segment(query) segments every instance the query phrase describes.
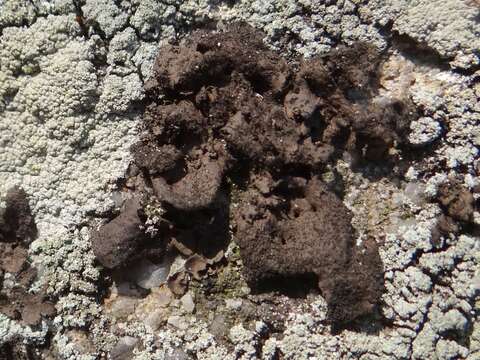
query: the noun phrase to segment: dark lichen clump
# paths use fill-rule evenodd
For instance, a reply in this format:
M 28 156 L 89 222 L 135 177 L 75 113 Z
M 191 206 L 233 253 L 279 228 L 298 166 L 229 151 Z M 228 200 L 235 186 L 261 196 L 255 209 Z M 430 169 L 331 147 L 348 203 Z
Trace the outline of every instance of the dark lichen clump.
M 47 298 L 44 288 L 34 294 L 28 291 L 37 276 L 37 270 L 28 262 L 28 246 L 36 236 L 37 230 L 25 191 L 21 188 L 13 187 L 7 193 L 5 200 L 5 207 L 0 209 L 0 275 L 1 279 L 0 288 L 0 312 L 13 319 L 18 320 L 27 325 L 39 325 L 42 319 L 52 317 L 55 313 L 54 304 Z M 3 278 L 6 273 L 10 274 L 9 286 L 3 286 Z
M 136 196 L 143 200 L 129 205 L 120 216 L 93 234 L 94 249 L 99 260 L 107 267 L 117 267 L 145 246 L 152 247 L 142 232 L 142 203 L 153 198 L 164 208 L 164 228 L 157 237 L 158 248 L 173 240 L 201 252 L 213 253 L 230 241 L 230 230 L 239 246 L 246 280 L 253 289 L 260 289 L 267 280 L 305 275 L 315 276 L 320 290 L 328 303 L 330 320 L 344 323 L 369 312 L 379 303 L 383 288 L 383 270 L 376 243 L 371 238 L 361 246 L 355 246 L 355 233 L 351 223 L 352 215 L 339 197 L 319 179 L 325 165 L 346 151 L 365 160 L 385 159 L 390 148 L 401 142 L 410 120 L 410 108 L 405 102 L 378 97 L 378 70 L 381 60 L 378 52 L 364 44 L 338 48 L 322 58 L 288 62 L 262 43 L 263 34 L 245 25 L 234 25 L 224 32 L 197 31 L 178 45 L 167 45 L 161 48 L 146 88 L 149 101 L 145 111 L 141 139 L 131 149 L 138 170 Z

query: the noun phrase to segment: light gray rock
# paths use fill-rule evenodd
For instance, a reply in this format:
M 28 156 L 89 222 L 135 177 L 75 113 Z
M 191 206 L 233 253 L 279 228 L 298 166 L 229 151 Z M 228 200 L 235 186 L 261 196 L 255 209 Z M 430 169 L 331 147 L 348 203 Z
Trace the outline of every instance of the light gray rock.
M 472 314 L 480 288 L 478 278 L 479 240 L 469 235 L 449 236 L 440 246 L 432 244 L 431 231 L 441 210 L 434 202 L 438 185 L 446 180 L 448 174 L 463 177 L 467 186 L 478 175 L 475 170 L 480 142 L 480 91 L 472 74 L 478 64 L 478 12 L 473 1 L 331 0 L 242 0 L 233 2 L 204 0 L 121 0 L 82 1 L 60 0 L 0 0 L 0 196 L 10 185 L 19 184 L 28 192 L 39 230 L 40 238 L 31 245 L 32 258 L 41 276 L 34 290 L 46 284 L 49 295 L 59 297 L 54 327 L 32 330 L 0 316 L 0 343 L 17 337 L 26 343 L 41 343 L 49 330 L 53 336 L 52 345 L 62 359 L 94 360 L 118 341 L 109 325 L 114 317 L 106 314 L 98 301 L 100 273 L 90 248 L 87 224 L 116 205 L 110 194 L 114 180 L 122 176 L 130 160 L 128 148 L 136 138 L 136 127 L 141 114 L 135 107 L 144 98 L 143 81 L 149 77 L 159 46 L 168 40 L 187 35 L 192 28 L 212 20 L 219 21 L 219 28 L 235 21 L 245 21 L 266 32 L 265 43 L 287 55 L 312 56 L 325 53 L 338 44 L 365 41 L 407 63 L 405 78 L 398 79 L 402 93 L 423 109 L 424 116 L 411 124 L 411 145 L 428 147 L 435 140 L 439 144 L 434 153 L 409 165 L 418 170 L 409 180 L 413 184 L 390 205 L 390 179 L 360 181 L 362 175 L 347 168 L 342 176 L 350 182 L 351 194 L 363 195 L 377 186 L 378 204 L 388 203 L 385 218 L 370 217 L 375 211 L 372 206 L 352 201 L 354 224 L 365 235 L 386 236 L 380 248 L 385 268 L 386 288 L 382 312 L 393 326 L 369 333 L 346 331 L 334 336 L 324 324 L 326 307 L 324 303 L 306 308 L 292 308 L 283 334 L 272 335 L 252 324 L 236 324 L 230 333 L 224 328 L 219 331 L 230 335 L 231 347 L 227 348 L 215 340 L 208 327 L 225 325 L 226 319 L 217 315 L 210 320 L 200 318 L 190 321 L 177 315 L 168 317 L 170 326 L 161 326 L 167 313 L 156 314 L 161 321 L 132 320 L 122 325 L 128 336 L 140 340 L 136 359 L 166 358 L 180 347 L 187 357 L 194 353 L 198 359 L 240 359 L 274 358 L 279 351 L 287 358 L 301 359 L 320 358 L 373 359 L 425 359 L 476 358 L 480 352 L 479 324 Z M 434 63 L 423 64 L 414 54 L 410 60 L 390 43 L 397 34 L 402 34 L 437 54 Z M 65 327 L 89 327 L 98 353 L 79 354 L 64 332 Z M 136 307 L 135 299 L 119 307 L 117 315 L 123 310 L 122 322 Z M 461 343 L 448 338 L 450 331 L 470 339 Z M 192 310 L 192 303 L 185 297 L 181 302 L 185 312 Z M 85 27 L 81 28 L 75 4 L 81 7 Z M 435 61 L 467 71 L 453 72 L 445 66 L 437 67 Z M 151 276 L 139 280 L 147 287 L 153 286 Z M 386 231 L 386 223 L 395 218 L 396 222 Z M 369 219 L 370 225 L 363 227 L 361 217 Z M 423 188 L 426 197 L 418 201 Z M 425 172 L 425 163 L 434 173 Z
M 163 262 L 159 264 L 155 264 L 145 258 L 136 264 L 129 272 L 129 278 L 133 281 L 139 286 L 145 289 L 150 289 L 158 287 L 162 284 L 167 280 L 170 269 L 171 262 L 167 259 Z
M 139 339 L 133 338 L 135 337 L 126 336 L 121 338 L 120 338 L 116 345 L 111 349 L 110 354 L 111 358 L 116 360 L 132 358 L 131 357 L 133 354 L 133 350 L 135 346 L 139 341 Z
M 180 300 L 182 305 L 182 309 L 188 313 L 193 313 L 195 306 L 194 300 L 191 292 L 189 290 Z
M 189 325 L 185 318 L 181 316 L 177 315 L 171 315 L 169 318 L 168 316 L 167 323 L 170 325 L 180 330 L 186 330 L 189 326 Z

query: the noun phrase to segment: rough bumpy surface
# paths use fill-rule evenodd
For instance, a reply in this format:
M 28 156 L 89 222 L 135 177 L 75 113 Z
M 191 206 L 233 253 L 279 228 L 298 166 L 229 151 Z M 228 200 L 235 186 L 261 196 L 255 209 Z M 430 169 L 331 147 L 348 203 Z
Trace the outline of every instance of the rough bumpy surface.
M 328 304 L 328 317 L 333 321 L 339 323 L 351 321 L 359 316 L 371 313 L 378 304 L 383 288 L 383 268 L 375 241 L 370 242 L 368 249 L 363 246 L 354 246 L 354 231 L 350 224 L 351 214 L 336 195 L 327 190 L 326 186 L 316 178 L 310 180 L 300 177 L 291 177 L 287 176 L 278 181 L 276 185 L 270 184 L 271 190 L 265 194 L 262 190 L 249 191 L 236 214 L 238 230 L 236 236 L 246 271 L 247 281 L 254 284 L 262 283 L 268 288 L 271 281 L 288 281 L 300 275 L 315 274 L 318 278 L 318 284 Z M 260 184 L 254 183 L 258 187 L 265 186 L 265 178 L 260 178 Z
M 138 249 L 143 233 L 142 231 L 143 223 L 139 217 L 140 205 L 138 199 L 130 199 L 126 201 L 124 209 L 120 215 L 97 231 L 93 232 L 91 238 L 93 250 L 98 260 L 107 268 L 113 268 L 123 263 L 133 255 Z
M 52 316 L 56 313 L 53 304 L 47 300 L 44 289 L 33 293 L 29 291 L 33 282 L 36 278 L 36 271 L 28 261 L 27 247 L 36 235 L 36 227 L 25 192 L 19 188 L 11 188 L 7 193 L 5 201 L 5 208 L 0 209 L 0 274 L 2 278 L 0 288 L 0 312 L 26 325 L 40 325 L 43 316 Z
M 37 231 L 25 191 L 20 188 L 10 188 L 5 198 L 6 207 L 1 209 L 0 210 L 0 242 L 24 242 L 27 244 L 31 242 L 36 235 Z
M 343 147 L 368 157 L 383 158 L 410 119 L 403 101 L 384 100 L 381 107 L 373 102 L 380 55 L 365 45 L 356 45 L 351 50 L 340 49 L 323 58 L 302 63 L 296 71 L 274 52 L 267 49 L 261 40 L 262 34 L 245 25 L 236 25 L 223 32 L 196 32 L 178 46 L 169 45 L 160 49 L 151 78 L 146 85 L 150 102 L 145 113 L 145 131 L 141 141 L 132 147 L 135 164 L 146 173 L 158 200 L 185 214 L 165 214 L 175 228 L 182 218 L 202 209 L 213 209 L 211 222 L 179 239 L 186 244 L 197 242 L 208 250 L 196 237 L 205 238 L 223 224 L 214 220 L 218 196 L 234 191 L 223 186 L 226 179 L 240 185 L 234 174 L 245 173 L 244 191 L 237 190 L 238 204 L 232 204 L 232 195 L 228 199 L 234 229 L 233 234 L 239 244 L 248 284 L 254 286 L 278 276 L 317 275 L 319 286 L 329 305 L 329 313 L 333 322 L 345 322 L 369 312 L 378 304 L 382 290 L 382 267 L 373 241 L 371 251 L 372 259 L 358 255 L 363 249 L 355 247 L 350 213 L 339 199 L 317 177 L 321 168 Z M 94 252 L 107 267 L 113 265 L 100 250 L 111 249 L 112 260 L 121 261 L 132 245 L 131 233 L 115 223 L 125 221 L 126 211 L 99 231 L 108 232 L 108 237 L 93 237 Z M 108 247 L 108 238 L 120 241 L 114 246 Z M 115 227 L 127 237 L 123 238 L 109 227 Z
M 333 358 L 352 359 L 477 359 L 480 352 L 480 328 L 478 320 L 479 268 L 478 158 L 480 111 L 478 76 L 478 0 L 420 1 L 392 0 L 250 0 L 228 1 L 200 0 L 99 0 L 4 0 L 0 4 L 0 191 L 3 199 L 9 188 L 18 184 L 27 194 L 39 233 L 28 249 L 29 260 L 38 270 L 38 281 L 32 285 L 35 291 L 44 285 L 58 312 L 54 319 L 34 327 L 0 314 L 0 358 L 95 359 L 108 355 L 139 359 L 178 358 L 219 359 Z M 180 299 L 174 299 L 163 286 L 147 290 L 135 284 L 158 283 L 165 271 L 182 273 L 183 259 L 141 263 L 132 268 L 130 280 L 124 281 L 113 273 L 114 285 L 104 284 L 108 279 L 94 261 L 89 233 L 117 213 L 124 199 L 122 177 L 131 177 L 135 171 L 124 172 L 131 161 L 130 146 L 139 139 L 135 133 L 143 113 L 144 83 L 150 76 L 159 47 L 172 40 L 178 40 L 199 27 L 218 27 L 241 20 L 266 33 L 265 43 L 291 60 L 298 55 L 311 57 L 362 41 L 382 52 L 386 61 L 380 66 L 379 95 L 385 98 L 409 98 L 422 113 L 401 131 L 388 155 L 394 162 L 358 161 L 349 155 L 337 156 L 321 170 L 321 180 L 341 194 L 353 217 L 352 224 L 358 233 L 357 242 L 367 246 L 371 237 L 375 238 L 384 268 L 385 289 L 379 316 L 362 320 L 335 334 L 325 321 L 328 309 L 321 296 L 301 298 L 276 294 L 252 295 L 241 274 L 244 268 L 237 246 L 226 248 L 220 269 L 211 264 Z M 145 231 L 151 239 L 157 214 L 148 208 Z M 194 220 L 185 215 L 188 230 L 211 215 L 199 212 Z M 297 295 L 298 278 L 282 282 Z M 150 160 L 160 167 L 167 156 L 159 156 Z M 127 182 L 129 189 L 138 184 Z

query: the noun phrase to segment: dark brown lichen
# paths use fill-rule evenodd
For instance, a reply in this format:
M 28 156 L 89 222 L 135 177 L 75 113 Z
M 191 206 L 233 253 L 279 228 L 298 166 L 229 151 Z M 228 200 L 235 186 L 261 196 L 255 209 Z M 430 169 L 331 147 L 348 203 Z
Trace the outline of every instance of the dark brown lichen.
M 28 244 L 36 236 L 37 230 L 28 202 L 26 193 L 22 188 L 14 187 L 9 189 L 5 199 L 6 207 L 0 210 L 0 242 L 20 242 Z
M 91 235 L 93 250 L 98 260 L 107 268 L 113 268 L 123 263 L 133 255 L 139 248 L 141 240 L 143 236 L 143 223 L 139 215 L 141 209 L 140 198 L 133 198 L 126 201 L 120 215 L 108 223 L 93 231 Z
M 236 240 L 240 247 L 242 258 L 247 269 L 245 273 L 247 281 L 251 284 L 258 285 L 282 275 L 290 279 L 300 274 L 314 274 L 317 278 L 318 285 L 329 305 L 329 317 L 336 322 L 347 321 L 372 311 L 382 293 L 382 266 L 375 243 L 360 247 L 355 246 L 354 231 L 351 225 L 352 215 L 337 196 L 328 190 L 318 178 L 306 179 L 299 177 L 285 177 L 274 186 L 270 192 L 263 194 L 257 190 L 247 191 L 236 215 Z M 364 255 L 365 249 L 369 249 L 368 257 Z
M 438 199 L 440 203 L 444 208 L 447 216 L 459 221 L 467 223 L 473 221 L 473 216 L 475 209 L 475 200 L 473 194 L 457 180 L 450 180 L 450 181 L 440 186 L 438 190 Z
M 168 231 L 161 234 L 163 245 L 169 237 L 176 247 L 210 257 L 230 240 L 229 227 L 240 247 L 246 279 L 253 288 L 272 278 L 295 276 L 314 276 L 329 307 L 329 318 L 336 322 L 345 322 L 367 313 L 379 302 L 383 288 L 382 264 L 375 241 L 369 240 L 360 247 L 355 245 L 355 232 L 351 225 L 351 214 L 338 196 L 329 190 L 319 177 L 326 164 L 345 151 L 367 160 L 387 159 L 390 149 L 400 143 L 413 115 L 408 102 L 378 97 L 378 74 L 381 58 L 373 48 L 365 44 L 339 48 L 320 58 L 289 63 L 262 43 L 263 34 L 245 25 L 232 25 L 227 32 L 197 31 L 177 45 L 166 45 L 160 51 L 153 68 L 153 74 L 146 84 L 148 103 L 145 111 L 141 139 L 131 149 L 134 161 L 146 180 L 143 193 L 153 197 L 165 208 L 164 218 L 169 224 Z M 136 239 L 141 236 L 141 222 L 136 218 L 134 236 L 122 235 L 112 228 L 122 219 L 116 218 L 93 237 L 95 253 L 109 266 L 118 266 L 126 258 L 107 254 L 119 246 L 131 253 Z M 119 237 L 109 243 L 106 239 L 115 234 Z M 105 261 L 110 255 L 114 261 Z
M 3 273 L 10 273 L 13 285 L 2 287 L 0 293 L 0 312 L 13 319 L 18 320 L 27 325 L 38 325 L 43 318 L 51 317 L 56 313 L 53 305 L 48 299 L 43 289 L 35 294 L 28 291 L 37 275 L 36 269 L 31 266 L 28 257 L 28 244 L 35 238 L 37 230 L 27 197 L 23 189 L 15 187 L 8 190 L 5 200 L 5 208 L 0 210 L 0 271 L 3 278 Z

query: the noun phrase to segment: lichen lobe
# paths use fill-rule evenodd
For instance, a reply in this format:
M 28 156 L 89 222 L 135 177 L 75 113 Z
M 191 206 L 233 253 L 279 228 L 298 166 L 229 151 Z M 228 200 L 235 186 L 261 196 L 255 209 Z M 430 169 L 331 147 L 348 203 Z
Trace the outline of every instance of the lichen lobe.
M 325 165 L 346 151 L 366 160 L 385 159 L 390 148 L 402 141 L 402 134 L 408 128 L 410 113 L 406 102 L 378 98 L 378 69 L 381 59 L 373 49 L 364 44 L 358 44 L 350 48 L 339 48 L 326 57 L 289 63 L 263 44 L 261 33 L 245 25 L 236 24 L 224 32 L 197 31 L 177 45 L 168 45 L 160 49 L 151 77 L 145 85 L 149 103 L 146 107 L 141 139 L 131 148 L 135 164 L 140 168 L 146 180 L 145 191 L 164 204 L 172 238 L 186 244 L 196 243 L 205 249 L 209 243 L 200 243 L 211 237 L 218 237 L 212 243 L 229 243 L 229 227 L 240 247 L 246 279 L 253 288 L 274 277 L 313 274 L 318 278 L 318 285 L 329 306 L 329 318 L 335 322 L 346 322 L 368 313 L 379 303 L 383 288 L 383 270 L 375 240 L 369 239 L 360 247 L 355 245 L 355 233 L 351 223 L 352 215 L 337 195 L 329 190 L 319 177 Z

